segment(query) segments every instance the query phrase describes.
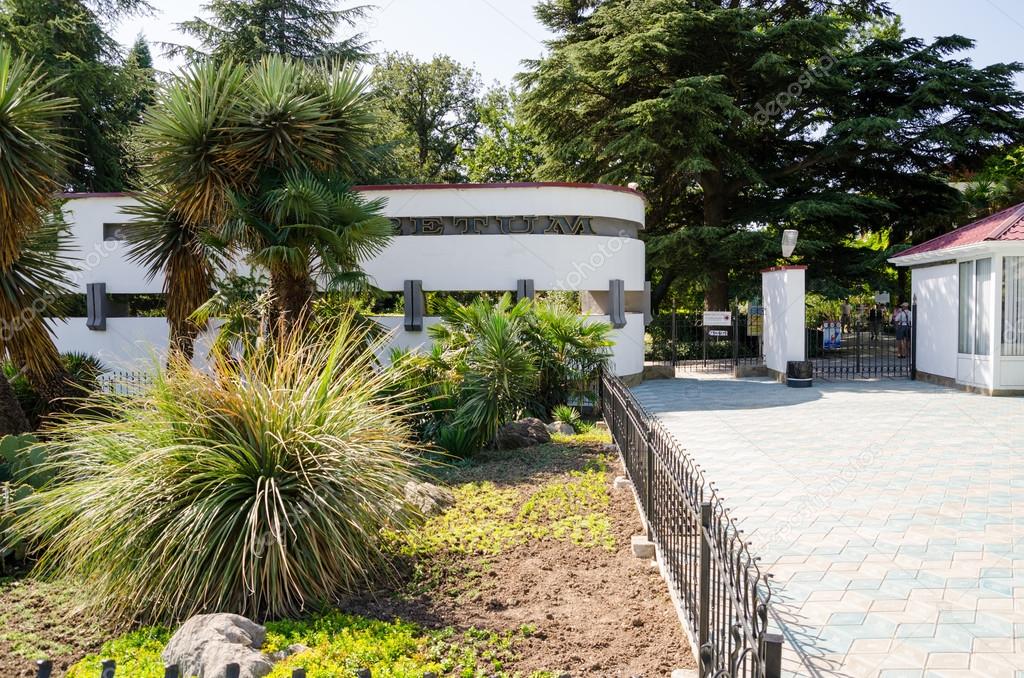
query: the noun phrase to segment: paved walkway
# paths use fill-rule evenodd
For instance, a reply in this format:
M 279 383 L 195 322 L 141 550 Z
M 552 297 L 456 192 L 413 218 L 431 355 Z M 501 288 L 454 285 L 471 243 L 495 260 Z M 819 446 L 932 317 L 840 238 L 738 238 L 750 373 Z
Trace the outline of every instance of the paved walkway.
M 795 390 L 770 381 L 720 378 L 683 378 L 648 382 L 634 389 L 643 404 L 660 416 L 712 479 L 774 576 L 774 606 L 787 643 L 784 670 L 786 675 L 901 678 L 908 677 L 1024 678 L 1024 398 L 987 398 L 908 381 L 839 382 Z

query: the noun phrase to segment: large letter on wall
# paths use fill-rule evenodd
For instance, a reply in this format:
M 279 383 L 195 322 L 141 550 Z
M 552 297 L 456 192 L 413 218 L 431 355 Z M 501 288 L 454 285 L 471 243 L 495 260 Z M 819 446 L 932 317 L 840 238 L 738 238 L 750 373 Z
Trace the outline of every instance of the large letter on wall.
M 620 279 L 613 279 L 609 281 L 609 315 L 611 323 L 614 328 L 621 328 L 626 326 L 625 309 L 625 298 L 624 281 Z
M 105 283 L 87 283 L 87 328 L 91 330 L 100 331 L 106 331 L 106 300 Z
M 763 347 L 766 367 L 775 372 L 784 375 L 789 361 L 802 361 L 806 359 L 805 298 L 805 266 L 783 266 L 762 271 L 762 279 L 764 310 Z
M 421 280 L 406 280 L 404 283 L 404 328 L 408 331 L 422 331 L 423 327 L 424 303 Z

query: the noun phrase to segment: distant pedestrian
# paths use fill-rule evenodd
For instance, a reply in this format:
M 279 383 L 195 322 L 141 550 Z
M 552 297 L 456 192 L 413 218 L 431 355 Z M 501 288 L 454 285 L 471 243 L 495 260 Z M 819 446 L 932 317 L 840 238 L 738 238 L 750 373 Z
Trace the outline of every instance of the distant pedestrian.
M 912 317 L 909 302 L 903 302 L 893 315 L 893 323 L 895 330 L 897 345 L 897 352 L 898 358 L 903 359 L 909 357 L 909 350 L 912 321 Z
M 868 312 L 868 317 L 870 330 L 871 340 L 879 340 L 881 333 L 881 329 L 884 317 L 884 311 L 880 303 L 876 303 Z

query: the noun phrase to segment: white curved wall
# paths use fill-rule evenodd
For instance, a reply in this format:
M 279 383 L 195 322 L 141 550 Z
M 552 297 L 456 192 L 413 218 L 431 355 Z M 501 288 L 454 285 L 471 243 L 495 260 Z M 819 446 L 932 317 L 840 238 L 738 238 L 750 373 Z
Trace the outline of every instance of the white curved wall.
M 568 290 L 608 292 L 610 280 L 622 279 L 627 292 L 643 292 L 645 276 L 645 247 L 634 235 L 643 228 L 645 204 L 640 193 L 612 187 L 549 185 L 494 185 L 490 186 L 359 187 L 364 197 L 383 200 L 385 216 L 396 218 L 410 217 L 587 216 L 602 224 L 599 234 L 619 231 L 620 235 L 504 234 L 396 235 L 384 252 L 363 264 L 378 288 L 401 292 L 405 280 L 421 280 L 425 291 L 515 291 L 518 279 L 533 279 L 536 290 Z M 103 224 L 130 222 L 121 209 L 133 202 L 129 197 L 115 194 L 69 196 L 64 211 L 71 228 L 80 271 L 72 277 L 83 294 L 88 283 L 106 283 L 107 293 L 162 293 L 162 278 L 149 279 L 145 268 L 127 260 L 125 243 L 103 240 Z M 163 356 L 167 347 L 167 325 L 161 318 L 109 318 L 107 331 L 89 331 L 81 317 L 56 326 L 55 332 L 60 350 L 96 353 L 112 367 L 151 364 L 154 356 Z M 643 315 L 627 312 L 627 326 L 615 331 L 614 366 L 619 375 L 635 374 L 643 370 Z M 407 349 L 429 344 L 428 332 L 406 332 L 399 316 L 378 318 L 387 328 L 395 330 L 393 344 Z M 426 327 L 440 320 L 428 317 L 423 319 Z

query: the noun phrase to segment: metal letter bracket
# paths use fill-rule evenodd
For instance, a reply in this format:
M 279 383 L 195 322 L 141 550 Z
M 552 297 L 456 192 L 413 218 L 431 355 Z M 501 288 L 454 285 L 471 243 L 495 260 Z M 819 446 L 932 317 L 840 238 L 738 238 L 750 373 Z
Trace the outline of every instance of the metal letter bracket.
M 620 328 L 625 327 L 626 323 L 625 310 L 625 300 L 624 281 L 620 279 L 612 279 L 609 284 L 609 316 L 611 324 L 615 328 Z
M 525 298 L 533 299 L 535 295 L 535 290 L 534 281 L 531 279 L 521 279 L 517 281 L 517 287 L 516 300 L 519 301 Z
M 421 280 L 405 280 L 404 285 L 404 328 L 408 331 L 418 332 L 423 330 L 423 318 L 425 305 Z
M 106 298 L 105 283 L 89 283 L 87 286 L 87 328 L 96 331 L 106 331 Z

